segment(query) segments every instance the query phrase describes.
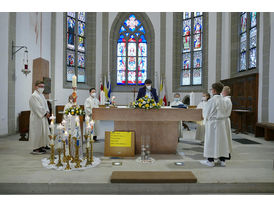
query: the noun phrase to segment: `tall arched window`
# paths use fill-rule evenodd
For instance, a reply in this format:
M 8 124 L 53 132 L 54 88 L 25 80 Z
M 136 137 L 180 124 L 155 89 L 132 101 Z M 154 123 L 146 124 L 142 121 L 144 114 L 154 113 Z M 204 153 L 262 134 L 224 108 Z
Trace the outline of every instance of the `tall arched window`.
M 203 16 L 202 12 L 184 12 L 182 22 L 182 48 L 181 52 L 182 54 L 181 77 L 181 86 L 202 85 L 202 77 L 203 55 L 202 37 L 203 35 Z
M 245 71 L 249 69 L 253 69 L 256 68 L 256 60 L 257 55 L 256 57 L 257 50 L 256 52 L 257 42 L 257 13 L 255 12 L 242 12 L 240 15 L 240 57 L 239 72 Z
M 147 47 L 146 32 L 142 22 L 138 20 L 134 14 L 130 14 L 123 22 L 120 28 L 119 33 L 119 37 L 117 43 L 117 61 L 116 59 L 117 65 L 117 85 L 143 85 L 145 80 L 147 77 L 147 52 L 148 54 Z
M 67 35 L 66 58 L 67 68 L 66 79 L 67 83 L 72 81 L 72 77 L 74 74 L 78 77 L 77 80 L 80 83 L 84 83 L 87 81 L 86 78 L 86 47 L 85 42 L 86 34 L 85 36 L 86 26 L 86 13 L 84 12 L 67 12 L 66 16 L 67 24 Z

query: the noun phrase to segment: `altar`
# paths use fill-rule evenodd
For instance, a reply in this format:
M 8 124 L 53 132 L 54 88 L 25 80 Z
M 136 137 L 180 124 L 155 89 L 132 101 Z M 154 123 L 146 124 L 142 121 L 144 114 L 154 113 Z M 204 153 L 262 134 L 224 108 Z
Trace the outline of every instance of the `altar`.
M 158 154 L 175 154 L 178 142 L 178 138 L 179 134 L 178 127 L 179 121 L 202 121 L 202 109 L 192 109 L 170 108 L 151 109 L 149 110 L 142 109 L 124 108 L 93 108 L 92 111 L 93 116 L 93 120 L 114 120 L 114 130 L 122 130 L 126 131 L 130 130 L 136 132 L 135 147 L 135 151 L 139 155 L 141 147 L 141 137 L 145 135 L 150 137 L 150 141 L 151 153 Z

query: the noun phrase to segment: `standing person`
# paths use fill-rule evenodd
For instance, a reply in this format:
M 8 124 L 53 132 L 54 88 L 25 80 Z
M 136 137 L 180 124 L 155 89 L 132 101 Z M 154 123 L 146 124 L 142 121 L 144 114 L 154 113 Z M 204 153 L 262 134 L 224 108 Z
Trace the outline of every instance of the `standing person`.
M 158 97 L 156 91 L 156 89 L 151 87 L 152 81 L 150 79 L 146 79 L 145 82 L 145 86 L 139 89 L 137 99 L 135 100 L 137 100 L 143 97 L 148 96 L 148 98 L 153 98 L 157 104 L 158 102 Z
M 225 159 L 229 157 L 229 148 L 227 135 L 225 126 L 226 112 L 225 114 L 226 108 L 225 102 L 223 98 L 220 94 L 223 88 L 223 84 L 219 83 L 213 83 L 212 86 L 212 93 L 213 97 L 209 100 L 205 107 L 203 111 L 203 116 L 206 121 L 205 126 L 205 137 L 204 152 L 204 156 L 208 160 L 201 160 L 200 163 L 211 167 L 215 166 L 214 158 L 219 158 L 221 166 L 225 166 Z
M 204 143 L 205 133 L 205 120 L 204 120 L 197 122 L 197 127 L 195 135 L 195 139 L 201 141 L 199 142 Z M 206 104 L 210 98 L 210 94 L 206 92 L 203 93 L 202 101 L 197 105 L 197 109 L 202 109 L 202 110 L 204 109 Z
M 230 117 L 232 109 L 232 107 L 231 96 L 229 96 L 231 92 L 231 91 L 230 87 L 226 86 L 225 85 L 222 91 L 222 95 L 224 99 L 226 107 L 225 114 L 226 114 L 225 117 L 226 117 L 225 122 L 226 131 L 228 139 L 229 149 L 229 159 L 231 158 L 232 148 L 232 139 L 231 124 Z
M 90 95 L 85 101 L 84 107 L 85 109 L 85 114 L 89 116 L 90 118 L 91 120 L 92 118 L 92 109 L 94 108 L 98 108 L 99 106 L 99 101 L 96 96 L 96 90 L 95 88 L 91 88 L 89 91 Z M 97 141 L 97 135 L 96 131 L 98 124 L 99 123 L 95 122 L 93 130 L 93 140 L 96 141 Z
M 48 119 L 50 116 L 49 110 L 46 99 L 45 98 L 43 94 L 44 88 L 44 82 L 42 81 L 36 81 L 35 86 L 35 90 L 29 100 L 30 112 L 29 133 L 30 142 L 32 146 L 33 150 L 32 154 L 44 154 L 48 144 L 48 138 L 49 130 Z

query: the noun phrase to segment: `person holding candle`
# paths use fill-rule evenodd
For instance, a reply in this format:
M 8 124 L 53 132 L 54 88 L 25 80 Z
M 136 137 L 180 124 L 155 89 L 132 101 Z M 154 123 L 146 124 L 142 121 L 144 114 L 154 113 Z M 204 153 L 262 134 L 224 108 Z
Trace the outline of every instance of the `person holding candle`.
M 29 133 L 29 137 L 31 145 L 33 149 L 32 154 L 43 154 L 46 152 L 44 148 L 47 147 L 48 143 L 49 127 L 48 123 L 48 119 L 50 116 L 49 110 L 46 99 L 45 98 L 43 94 L 44 88 L 44 82 L 42 81 L 36 81 L 35 86 L 35 90 L 31 96 L 29 100 L 30 112 Z
M 94 108 L 98 108 L 99 106 L 99 101 L 96 97 L 96 90 L 95 88 L 91 88 L 89 91 L 90 95 L 85 101 L 84 107 L 85 109 L 85 114 L 90 117 L 91 120 L 92 118 L 92 109 Z M 93 140 L 96 141 L 97 139 L 96 132 L 97 124 L 96 122 L 93 130 Z

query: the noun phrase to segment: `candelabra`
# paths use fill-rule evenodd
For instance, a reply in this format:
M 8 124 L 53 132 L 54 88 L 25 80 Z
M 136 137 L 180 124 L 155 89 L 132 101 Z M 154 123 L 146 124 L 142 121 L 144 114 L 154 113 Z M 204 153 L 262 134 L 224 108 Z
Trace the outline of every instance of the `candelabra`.
M 59 156 L 58 163 L 55 165 L 58 167 L 62 167 L 63 165 L 61 161 L 61 150 L 63 149 L 59 148 L 58 149 L 58 158 Z
M 50 166 L 52 164 L 54 164 L 54 141 L 56 137 L 56 135 L 51 136 L 53 135 L 49 135 L 50 141 L 51 152 L 50 157 L 50 164 L 49 162 Z

